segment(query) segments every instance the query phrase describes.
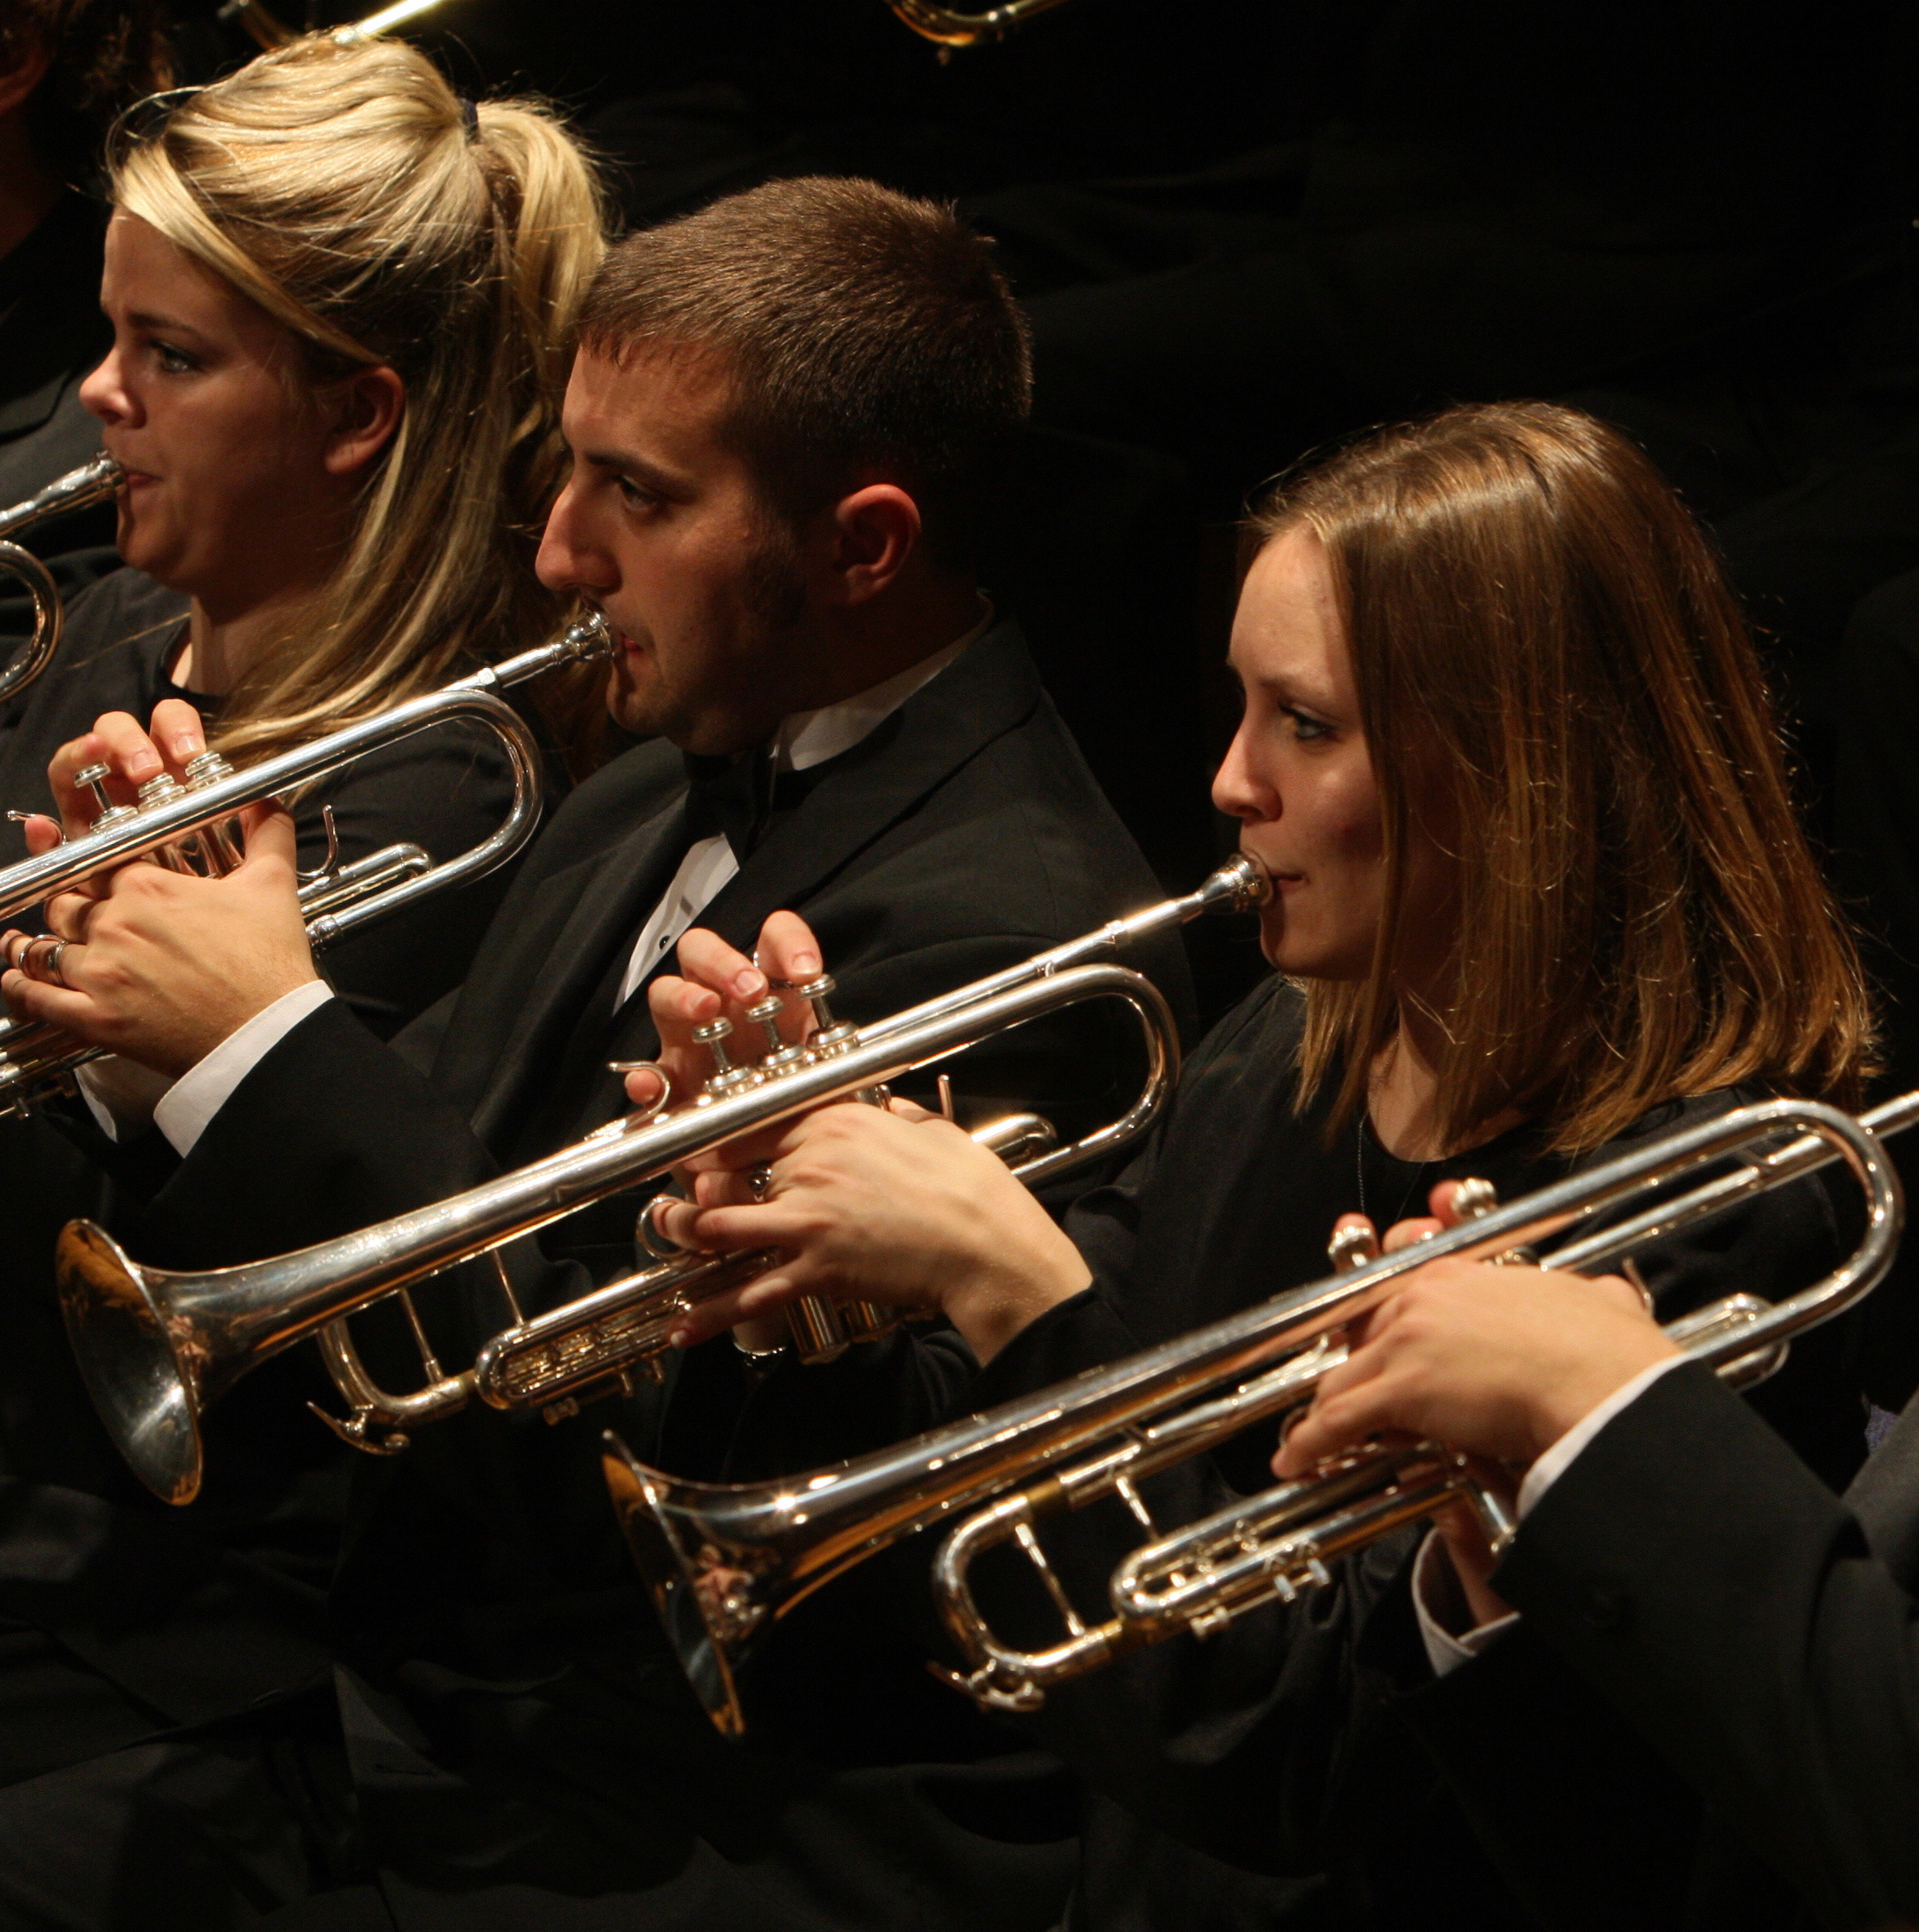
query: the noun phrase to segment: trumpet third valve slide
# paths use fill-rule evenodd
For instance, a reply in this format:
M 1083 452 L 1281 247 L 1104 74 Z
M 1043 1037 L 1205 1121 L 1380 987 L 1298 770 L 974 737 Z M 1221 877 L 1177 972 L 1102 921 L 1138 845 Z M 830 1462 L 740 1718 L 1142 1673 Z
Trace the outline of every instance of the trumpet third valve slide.
M 1606 1210 L 1624 1217 L 1559 1247 L 1550 1264 L 1596 1272 L 1617 1265 L 1644 1244 L 1842 1159 L 1867 1196 L 1865 1231 L 1852 1255 L 1830 1274 L 1777 1305 L 1736 1294 L 1666 1325 L 1669 1338 L 1737 1385 L 1770 1373 L 1792 1335 L 1840 1313 L 1877 1282 L 1890 1262 L 1903 1217 L 1899 1182 L 1879 1140 L 1919 1122 L 1919 1092 L 1854 1118 L 1818 1102 L 1768 1101 L 1682 1128 L 1398 1253 L 1373 1258 L 1101 1370 L 847 1463 L 758 1484 L 702 1484 L 648 1468 L 608 1435 L 603 1469 L 629 1542 L 691 1682 L 723 1732 L 743 1730 L 740 1672 L 767 1626 L 843 1571 L 906 1537 L 957 1518 L 933 1564 L 935 1601 L 966 1668 L 952 1681 L 986 1705 L 1036 1709 L 1050 1685 L 1182 1632 L 1208 1635 L 1238 1614 L 1325 1582 L 1332 1560 L 1461 1496 L 1479 1505 L 1495 1545 L 1511 1533 L 1496 1499 L 1479 1494 L 1462 1462 L 1437 1443 L 1357 1453 L 1181 1530 L 1162 1533 L 1139 1495 L 1140 1483 L 1305 1402 L 1343 1353 L 1334 1334 L 1362 1297 L 1397 1275 L 1448 1254 L 1503 1257 Z M 1145 1542 L 1112 1576 L 1107 1614 L 1088 1615 L 1064 1591 L 1038 1537 L 1045 1518 L 1115 1497 L 1139 1520 Z M 1011 1543 L 1032 1560 L 1064 1625 L 1060 1641 L 1036 1651 L 1002 1641 L 974 1597 L 971 1569 L 985 1549 Z M 1736 1165 L 1674 1195 L 1664 1191 L 1696 1168 L 1734 1157 Z
M 199 1274 L 143 1267 L 91 1222 L 70 1224 L 56 1257 L 62 1311 L 81 1371 L 106 1426 L 136 1474 L 162 1499 L 183 1504 L 197 1493 L 203 1468 L 201 1415 L 258 1363 L 309 1336 L 319 1336 L 324 1361 L 350 1412 L 327 1421 L 358 1446 L 377 1451 L 403 1448 L 410 1429 L 458 1411 L 472 1401 L 558 1419 L 586 1396 L 609 1393 L 663 1354 L 678 1311 L 770 1259 L 680 1256 L 526 1320 L 499 1271 L 507 1324 L 463 1370 L 445 1374 L 422 1347 L 426 1383 L 411 1393 L 380 1389 L 366 1374 L 344 1324 L 349 1316 L 444 1270 L 485 1256 L 592 1203 L 656 1180 L 709 1148 L 821 1105 L 861 1095 L 1015 1027 L 1093 999 L 1118 1000 L 1140 1027 L 1147 1066 L 1138 1095 L 1120 1115 L 1063 1145 L 1050 1145 L 1046 1123 L 1023 1115 L 982 1130 L 1030 1186 L 1126 1147 L 1145 1131 L 1169 1094 L 1178 1065 L 1178 1033 L 1163 997 L 1147 978 L 1102 956 L 1208 912 L 1261 904 L 1271 885 L 1254 860 L 1238 856 L 1195 889 L 863 1027 L 833 1020 L 796 1052 L 783 1045 L 750 1066 L 720 1066 L 698 1099 L 671 1113 L 634 1111 L 539 1162 L 356 1234 L 272 1259 Z M 800 990 L 823 1000 L 828 987 L 815 982 Z

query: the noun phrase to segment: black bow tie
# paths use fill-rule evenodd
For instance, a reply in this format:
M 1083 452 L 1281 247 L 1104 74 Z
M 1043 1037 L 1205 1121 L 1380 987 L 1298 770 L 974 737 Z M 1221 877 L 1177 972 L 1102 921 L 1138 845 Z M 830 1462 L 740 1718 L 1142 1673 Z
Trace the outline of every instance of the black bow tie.
M 717 833 L 724 833 L 738 863 L 743 864 L 779 818 L 798 805 L 810 788 L 812 773 L 779 772 L 770 745 L 737 755 L 683 755 L 689 780 L 688 814 L 690 837 L 696 842 Z

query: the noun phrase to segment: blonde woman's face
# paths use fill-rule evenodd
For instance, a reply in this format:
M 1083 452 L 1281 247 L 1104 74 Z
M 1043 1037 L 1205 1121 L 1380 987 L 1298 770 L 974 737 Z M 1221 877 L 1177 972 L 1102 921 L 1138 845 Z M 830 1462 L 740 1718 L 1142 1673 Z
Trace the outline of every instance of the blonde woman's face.
M 113 350 L 82 386 L 82 401 L 102 421 L 105 445 L 129 475 L 120 500 L 118 544 L 124 560 L 224 617 L 322 580 L 335 565 L 357 478 L 328 467 L 336 425 L 316 398 L 293 337 L 255 305 L 198 266 L 145 220 L 119 210 L 108 227 L 102 301 L 115 332 Z
M 1240 846 L 1266 864 L 1276 889 L 1261 915 L 1262 949 L 1273 966 L 1290 975 L 1330 979 L 1362 978 L 1370 968 L 1384 902 L 1381 812 L 1369 751 L 1360 727 L 1357 690 L 1328 562 L 1316 535 L 1298 528 L 1266 544 L 1245 580 L 1234 623 L 1229 661 L 1244 692 L 1243 720 L 1213 783 L 1217 808 L 1241 821 Z

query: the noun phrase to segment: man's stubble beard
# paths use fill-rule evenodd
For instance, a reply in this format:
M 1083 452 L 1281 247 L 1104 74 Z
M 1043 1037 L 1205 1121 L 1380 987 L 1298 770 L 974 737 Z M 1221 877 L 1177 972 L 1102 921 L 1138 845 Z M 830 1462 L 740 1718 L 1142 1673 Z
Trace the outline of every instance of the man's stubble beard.
M 807 591 L 797 533 L 784 520 L 770 514 L 761 526 L 761 540 L 742 566 L 739 580 L 743 608 L 753 624 L 752 649 L 732 657 L 710 702 L 701 701 L 710 684 L 675 696 L 657 676 L 660 657 L 652 652 L 657 679 L 649 697 L 631 684 L 626 661 L 617 661 L 607 688 L 607 711 L 621 729 L 639 738 L 661 737 L 694 752 L 707 748 L 698 743 L 702 725 L 726 713 L 726 701 L 743 681 L 765 677 L 791 654 L 781 648 L 799 626 L 806 610 Z M 779 722 L 776 716 L 765 724 L 769 732 Z

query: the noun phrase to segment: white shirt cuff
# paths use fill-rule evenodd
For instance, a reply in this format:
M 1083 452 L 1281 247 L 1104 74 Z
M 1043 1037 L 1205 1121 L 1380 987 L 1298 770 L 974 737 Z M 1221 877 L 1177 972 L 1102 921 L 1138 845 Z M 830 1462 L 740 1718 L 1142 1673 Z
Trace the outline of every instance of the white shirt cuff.
M 1603 1401 L 1554 1442 L 1533 1463 L 1522 1482 L 1517 1501 L 1517 1515 L 1522 1521 L 1583 1449 L 1612 1419 L 1624 1410 L 1657 1379 L 1689 1359 L 1682 1354 L 1665 1358 L 1645 1368 Z
M 1443 1677 L 1475 1656 L 1519 1619 L 1516 1611 L 1456 1635 L 1444 1627 L 1438 1606 L 1447 1596 L 1458 1595 L 1457 1581 L 1442 1574 L 1440 1566 L 1449 1564 L 1443 1539 L 1436 1531 L 1428 1533 L 1416 1558 L 1412 1579 L 1413 1603 L 1425 1653 L 1435 1677 Z
M 110 1140 L 118 1143 L 129 1141 L 151 1126 L 156 1105 L 173 1083 L 169 1077 L 115 1054 L 80 1064 L 75 1072 L 80 1094 L 97 1123 Z
M 251 1071 L 296 1025 L 334 996 L 330 987 L 318 979 L 299 986 L 249 1019 L 174 1083 L 154 1109 L 154 1123 L 183 1158 L 189 1153 L 208 1125 Z

